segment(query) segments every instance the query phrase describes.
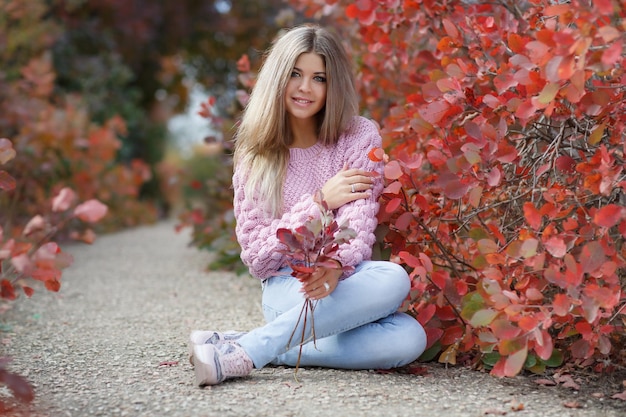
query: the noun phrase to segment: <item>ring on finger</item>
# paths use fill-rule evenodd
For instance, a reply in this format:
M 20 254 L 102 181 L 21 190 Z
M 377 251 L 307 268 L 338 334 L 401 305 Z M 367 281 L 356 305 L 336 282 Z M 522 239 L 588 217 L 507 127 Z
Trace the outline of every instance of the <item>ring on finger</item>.
M 356 192 L 355 188 L 355 184 L 352 184 L 351 187 L 351 192 L 354 193 Z
M 328 291 L 330 290 L 330 284 L 329 286 L 328 282 L 324 282 L 324 284 L 323 285 L 327 292 Z

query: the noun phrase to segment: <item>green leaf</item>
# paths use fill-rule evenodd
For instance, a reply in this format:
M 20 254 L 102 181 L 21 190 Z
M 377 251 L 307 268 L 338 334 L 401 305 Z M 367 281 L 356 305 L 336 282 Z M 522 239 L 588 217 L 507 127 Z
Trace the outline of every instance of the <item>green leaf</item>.
M 420 361 L 426 362 L 435 359 L 437 355 L 441 352 L 442 346 L 440 341 L 436 341 L 431 347 L 424 351 L 420 357 L 417 359 Z
M 551 357 L 547 360 L 543 360 L 539 358 L 539 361 L 545 364 L 546 366 L 551 367 L 558 367 L 562 365 L 564 359 L 563 355 L 560 350 L 554 349 L 552 354 Z
M 471 317 L 470 324 L 474 327 L 480 327 L 489 325 L 493 320 L 500 313 L 492 309 L 482 309 L 473 314 L 472 319 Z
M 498 352 L 489 352 L 491 353 L 486 353 L 482 355 L 482 362 L 486 365 L 491 368 L 492 367 L 500 360 L 501 356 Z

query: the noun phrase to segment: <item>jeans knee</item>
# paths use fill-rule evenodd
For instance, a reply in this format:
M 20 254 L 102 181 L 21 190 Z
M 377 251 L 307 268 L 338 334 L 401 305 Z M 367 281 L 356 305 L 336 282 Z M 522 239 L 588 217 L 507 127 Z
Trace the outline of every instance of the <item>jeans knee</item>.
M 403 314 L 402 321 L 406 331 L 402 343 L 404 362 L 402 365 L 408 364 L 418 359 L 424 353 L 427 343 L 427 339 L 425 331 L 420 323 L 411 316 L 407 314 Z
M 403 298 L 410 292 L 411 283 L 407 272 L 401 265 L 391 262 L 385 262 L 385 282 L 388 286 L 392 287 L 394 293 L 400 294 Z

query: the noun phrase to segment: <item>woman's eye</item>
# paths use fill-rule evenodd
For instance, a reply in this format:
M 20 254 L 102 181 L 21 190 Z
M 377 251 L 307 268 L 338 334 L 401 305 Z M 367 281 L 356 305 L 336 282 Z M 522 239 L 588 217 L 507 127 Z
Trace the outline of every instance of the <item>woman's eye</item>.
M 321 83 L 325 83 L 326 81 L 326 77 L 321 76 L 317 76 L 313 79 L 316 79 L 314 80 Z
M 296 71 L 292 71 L 291 73 L 291 77 L 298 77 L 301 75 Z

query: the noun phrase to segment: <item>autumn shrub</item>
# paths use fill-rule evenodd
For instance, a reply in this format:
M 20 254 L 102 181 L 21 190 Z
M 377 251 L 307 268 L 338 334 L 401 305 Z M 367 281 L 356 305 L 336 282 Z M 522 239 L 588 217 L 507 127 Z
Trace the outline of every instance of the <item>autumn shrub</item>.
M 107 206 L 94 198 L 79 204 L 76 193 L 72 189 L 64 187 L 50 201 L 43 214 L 35 214 L 27 223 L 17 224 L 3 213 L 4 226 L 0 223 L 0 307 L 4 312 L 6 303 L 16 300 L 21 292 L 27 297 L 31 297 L 34 292 L 34 283 L 41 282 L 46 290 L 56 292 L 60 290 L 62 271 L 73 263 L 72 255 L 62 251 L 60 246 L 51 239 L 62 230 L 68 229 L 73 231 L 74 236 L 91 242 L 96 237 L 91 230 L 82 226 L 98 222 L 105 216 L 108 210 Z M 9 369 L 10 358 L 0 356 L 0 384 L 6 386 L 17 400 L 29 403 L 34 397 L 34 389 L 25 378 Z M 18 182 L 8 171 L 0 168 L 0 197 L 13 194 L 13 202 L 19 197 L 14 193 Z M 15 159 L 16 153 L 11 141 L 5 138 L 0 138 L 0 167 Z M 4 401 L 0 400 L 0 411 L 9 410 Z M 82 227 L 84 234 L 77 233 Z M 18 204 L 11 204 L 14 208 Z
M 142 161 L 136 160 L 121 165 L 116 157 L 121 143 L 118 137 L 126 131 L 126 122 L 114 115 L 102 123 L 95 123 L 80 94 L 65 94 L 57 88 L 51 49 L 62 28 L 49 18 L 47 2 L 35 0 L 0 1 L 0 295 L 1 311 L 5 311 L 20 294 L 30 297 L 39 282 L 48 291 L 60 291 L 62 271 L 72 263 L 71 255 L 63 251 L 57 242 L 74 239 L 89 243 L 94 242 L 96 230 L 111 230 L 147 221 L 156 217 L 154 208 L 138 200 L 140 186 L 149 178 L 150 173 Z M 31 401 L 34 394 L 32 388 L 25 379 L 9 370 L 7 358 L 0 358 L 0 384 L 7 386 L 18 400 Z M 0 403 L 0 410 L 4 411 L 5 404 Z
M 497 376 L 513 376 L 525 370 L 537 373 L 566 364 L 605 372 L 626 366 L 625 238 L 626 234 L 625 159 L 625 95 L 624 10 L 613 0 L 556 2 L 499 0 L 495 2 L 391 0 L 294 0 L 289 2 L 310 18 L 338 28 L 357 65 L 358 81 L 365 113 L 380 123 L 384 147 L 370 154 L 371 158 L 385 161 L 385 187 L 379 214 L 379 243 L 374 252 L 406 267 L 412 277 L 412 293 L 405 307 L 426 327 L 429 347 L 421 359 L 485 369 Z M 240 60 L 240 80 L 253 81 L 247 60 Z
M 361 92 L 368 112 L 381 122 L 385 147 L 369 156 L 386 161 L 386 186 L 379 215 L 385 246 L 391 253 L 391 259 L 408 267 L 413 281 L 413 295 L 408 308 L 427 329 L 428 349 L 423 358 L 450 364 L 462 363 L 490 370 L 494 376 L 513 376 L 524 370 L 541 372 L 565 362 L 602 371 L 625 366 L 625 269 L 626 203 L 624 174 L 625 100 L 624 8 L 613 0 L 554 2 L 537 0 L 484 2 L 462 1 L 341 1 L 303 0 L 295 2 L 313 17 L 322 17 L 343 27 L 348 44 L 358 62 Z

